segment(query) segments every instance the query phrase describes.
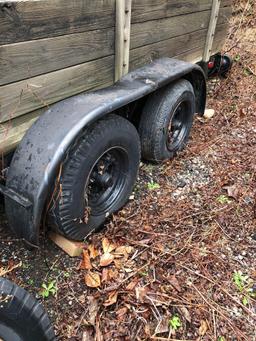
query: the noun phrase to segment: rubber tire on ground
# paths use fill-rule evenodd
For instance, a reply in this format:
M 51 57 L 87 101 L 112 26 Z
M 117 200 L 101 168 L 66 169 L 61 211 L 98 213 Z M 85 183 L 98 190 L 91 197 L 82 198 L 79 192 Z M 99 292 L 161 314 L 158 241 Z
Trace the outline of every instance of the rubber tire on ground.
M 71 148 L 63 164 L 59 185 L 55 193 L 61 193 L 56 195 L 56 194 L 48 214 L 48 222 L 58 232 L 71 239 L 81 241 L 90 233 L 99 229 L 110 214 L 116 212 L 127 202 L 137 178 L 140 160 L 140 140 L 136 128 L 127 120 L 115 114 L 111 114 L 93 124 L 84 131 Z M 125 177 L 123 189 L 111 206 L 108 212 L 102 212 L 96 215 L 92 209 L 88 219 L 85 223 L 82 216 L 86 207 L 84 194 L 89 175 L 98 158 L 106 151 L 110 148 L 117 148 L 124 150 L 127 155 L 129 167 L 128 171 L 123 176 Z
M 190 82 L 184 79 L 181 79 L 162 89 L 157 90 L 154 94 L 149 97 L 143 109 L 142 116 L 140 121 L 139 132 L 141 139 L 142 157 L 148 161 L 159 162 L 173 158 L 177 152 L 182 150 L 185 146 L 189 138 L 195 112 L 195 97 L 193 87 Z M 173 149 L 167 149 L 167 139 L 168 129 L 178 103 L 183 101 L 188 103 L 187 107 L 185 127 L 185 132 L 183 137 L 179 144 Z
M 32 297 L 28 292 L 6 279 L 0 277 L 0 339 L 7 341 L 51 341 L 55 340 L 54 332 L 49 319 L 41 304 Z

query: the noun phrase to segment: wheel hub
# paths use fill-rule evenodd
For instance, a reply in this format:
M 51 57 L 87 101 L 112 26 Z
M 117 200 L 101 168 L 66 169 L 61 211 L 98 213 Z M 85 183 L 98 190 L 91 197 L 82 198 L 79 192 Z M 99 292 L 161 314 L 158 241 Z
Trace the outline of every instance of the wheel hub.
M 113 203 L 122 190 L 123 187 L 126 180 L 124 176 L 128 171 L 128 160 L 125 151 L 120 148 L 115 147 L 111 149 L 103 154 L 98 160 L 94 166 L 89 178 L 88 186 L 85 189 L 85 198 L 87 199 L 88 207 L 92 208 L 94 212 L 105 211 L 110 210 Z
M 182 102 L 177 105 L 177 106 L 174 112 L 174 114 L 169 125 L 167 136 L 167 147 L 169 150 L 173 150 L 177 144 L 181 143 L 180 142 L 183 138 L 186 128 L 185 129 L 186 117 L 186 102 Z

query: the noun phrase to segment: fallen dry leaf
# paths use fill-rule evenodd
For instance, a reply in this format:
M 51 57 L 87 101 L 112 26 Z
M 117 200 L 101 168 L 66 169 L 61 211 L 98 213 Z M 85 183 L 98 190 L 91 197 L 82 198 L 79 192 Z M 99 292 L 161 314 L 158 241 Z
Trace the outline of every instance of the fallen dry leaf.
M 92 244 L 88 246 L 88 249 L 90 254 L 90 258 L 95 259 L 99 254 L 99 253 L 94 246 L 94 244 L 93 246 Z
M 88 287 L 90 287 L 95 288 L 100 287 L 101 283 L 100 277 L 99 274 L 89 271 L 85 276 L 85 282 Z
M 129 254 L 133 251 L 133 247 L 129 246 L 120 246 L 115 249 L 115 254 L 119 255 L 117 254 L 124 255 Z
M 130 291 L 134 290 L 134 289 L 137 285 L 139 280 L 137 278 L 135 279 L 128 284 L 125 289 L 128 291 Z
M 200 336 L 204 336 L 206 333 L 208 329 L 208 325 L 206 321 L 205 320 L 201 320 L 201 324 L 199 328 L 199 334 Z
M 191 316 L 187 308 L 183 306 L 182 305 L 179 309 L 181 313 L 181 315 L 183 315 L 188 322 L 191 323 Z
M 119 269 L 123 268 L 123 262 L 119 259 L 114 259 L 114 263 L 116 268 Z
M 113 269 L 103 268 L 102 273 L 102 283 L 105 283 L 117 278 L 119 274 L 117 270 L 115 269 Z
M 144 303 L 145 299 L 146 296 L 148 291 L 149 291 L 149 288 L 145 287 L 137 287 L 135 290 L 137 300 L 141 302 L 142 303 Z
M 117 246 L 111 243 L 110 242 L 107 238 L 104 238 L 102 241 L 103 252 L 105 253 L 109 253 L 113 251 L 113 249 L 114 251 L 116 247 Z
M 104 268 L 102 272 L 102 283 L 107 282 L 108 282 L 110 278 L 109 277 L 109 270 L 106 268 Z
M 170 283 L 174 288 L 175 289 L 179 292 L 181 292 L 181 288 L 179 283 L 175 275 L 173 275 L 169 277 L 168 280 Z
M 127 313 L 128 312 L 128 308 L 127 307 L 123 307 L 123 308 L 118 309 L 116 312 L 117 317 L 119 320 L 123 318 Z
M 110 292 L 108 297 L 106 301 L 104 302 L 104 306 L 109 306 L 116 303 L 117 301 L 118 296 L 118 292 L 116 291 L 112 291 L 114 292 Z
M 89 252 L 87 250 L 83 250 L 83 258 L 80 264 L 80 267 L 78 268 L 85 270 L 91 270 L 92 268 L 91 262 L 90 259 Z
M 224 189 L 227 190 L 227 193 L 230 198 L 238 199 L 240 191 L 238 187 L 235 185 L 231 185 L 233 186 L 225 186 Z
M 119 273 L 117 269 L 109 269 L 108 275 L 109 273 L 109 277 L 110 281 L 112 279 L 117 279 L 119 275 Z
M 111 255 L 113 254 L 106 252 L 108 253 L 105 253 L 101 256 L 100 261 L 100 266 L 104 267 L 110 265 L 114 260 L 114 255 Z
M 159 334 L 166 333 L 168 332 L 170 328 L 169 327 L 169 318 L 163 318 L 158 324 L 156 329 L 155 330 L 155 334 Z

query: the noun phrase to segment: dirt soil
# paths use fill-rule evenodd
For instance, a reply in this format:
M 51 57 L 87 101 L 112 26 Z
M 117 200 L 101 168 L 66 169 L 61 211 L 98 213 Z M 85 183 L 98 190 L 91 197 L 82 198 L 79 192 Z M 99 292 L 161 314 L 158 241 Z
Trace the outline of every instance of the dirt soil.
M 42 240 L 42 248 L 34 252 L 26 251 L 21 243 L 11 233 L 3 213 L 0 228 L 0 272 L 38 297 L 49 313 L 59 340 L 206 340 L 256 340 L 256 154 L 256 18 L 256 9 L 253 1 L 236 1 L 225 49 L 234 59 L 234 64 L 228 78 L 209 80 L 208 108 L 216 109 L 212 119 L 196 118 L 188 148 L 173 160 L 162 165 L 141 164 L 139 178 L 133 195 L 123 210 L 111 218 L 107 226 L 101 233 L 90 236 L 84 244 L 84 258 L 71 259 L 48 240 Z

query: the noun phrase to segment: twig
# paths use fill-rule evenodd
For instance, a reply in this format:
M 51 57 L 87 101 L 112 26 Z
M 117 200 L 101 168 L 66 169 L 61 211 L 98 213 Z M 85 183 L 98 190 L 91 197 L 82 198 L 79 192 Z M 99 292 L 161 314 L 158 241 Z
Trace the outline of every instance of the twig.
M 231 299 L 237 304 L 254 319 L 256 320 L 255 314 L 252 314 L 252 312 L 240 302 L 238 301 L 229 293 L 220 285 L 216 282 L 209 278 L 188 268 L 187 266 L 180 264 L 180 266 L 193 273 L 194 274 L 207 280 L 219 288 Z
M 239 330 L 235 327 L 233 325 L 229 318 L 220 310 L 206 299 L 204 295 L 199 291 L 193 283 L 190 283 L 190 284 L 196 291 L 206 304 L 212 309 L 217 312 L 218 312 L 219 315 L 222 316 L 223 319 L 227 321 L 227 322 L 233 330 L 236 334 L 237 333 L 244 338 L 244 339 L 249 341 L 249 339 L 247 339 L 246 335 L 245 335 Z

